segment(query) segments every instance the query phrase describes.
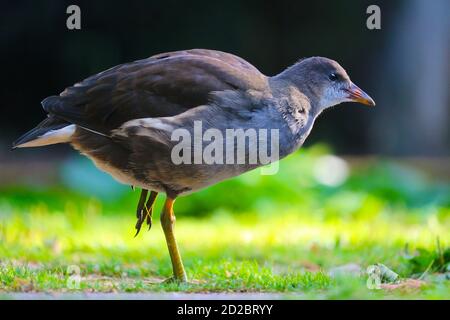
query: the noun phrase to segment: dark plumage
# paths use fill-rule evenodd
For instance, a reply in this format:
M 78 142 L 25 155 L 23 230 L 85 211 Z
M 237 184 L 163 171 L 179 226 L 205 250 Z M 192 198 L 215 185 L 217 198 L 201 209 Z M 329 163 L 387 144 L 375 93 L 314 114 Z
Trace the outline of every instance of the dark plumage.
M 202 121 L 203 129 L 215 128 L 225 136 L 227 129 L 279 129 L 279 159 L 300 148 L 309 133 L 317 116 L 326 108 L 345 101 L 355 101 L 374 106 L 373 100 L 351 82 L 344 69 L 334 61 L 326 58 L 316 57 L 304 59 L 274 77 L 267 77 L 246 61 L 231 54 L 211 50 L 195 49 L 161 54 L 145 59 L 117 66 L 88 78 L 64 91 L 58 96 L 51 96 L 43 100 L 42 105 L 49 117 L 14 143 L 12 147 L 29 147 L 66 142 L 93 160 L 99 168 L 107 172 L 120 181 L 143 189 L 137 212 L 137 233 L 145 220 L 151 226 L 152 205 L 159 191 L 168 195 L 161 219 L 174 269 L 174 276 L 178 281 L 186 279 L 172 230 L 174 217 L 172 209 L 173 201 L 178 195 L 194 191 L 255 168 L 263 164 L 259 161 L 254 163 L 175 164 L 170 154 L 179 141 L 171 138 L 176 129 L 183 129 L 195 136 L 195 121 Z M 246 159 L 251 156 L 250 142 L 245 148 Z M 151 190 L 150 196 L 147 201 L 147 190 Z M 222 145 L 224 151 L 227 146 L 224 141 Z M 210 143 L 202 141 L 204 147 Z

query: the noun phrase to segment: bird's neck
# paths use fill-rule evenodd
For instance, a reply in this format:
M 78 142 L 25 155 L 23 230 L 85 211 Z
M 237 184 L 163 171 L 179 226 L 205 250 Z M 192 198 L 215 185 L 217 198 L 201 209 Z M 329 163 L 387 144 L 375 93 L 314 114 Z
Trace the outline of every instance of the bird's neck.
M 317 117 L 311 114 L 307 114 L 303 119 L 299 121 L 298 119 L 291 116 L 284 116 L 287 124 L 287 130 L 286 141 L 284 141 L 280 147 L 280 158 L 284 157 L 299 149 L 303 144 L 310 133 L 313 127 L 316 118 Z
M 318 108 L 316 108 L 315 101 L 299 90 L 299 88 L 287 81 L 272 78 L 270 82 L 269 81 L 274 96 L 278 102 L 278 109 L 286 123 L 286 139 L 280 149 L 280 155 L 283 157 L 295 151 L 302 146 L 305 140 L 309 134 L 316 118 L 320 112 L 317 112 Z

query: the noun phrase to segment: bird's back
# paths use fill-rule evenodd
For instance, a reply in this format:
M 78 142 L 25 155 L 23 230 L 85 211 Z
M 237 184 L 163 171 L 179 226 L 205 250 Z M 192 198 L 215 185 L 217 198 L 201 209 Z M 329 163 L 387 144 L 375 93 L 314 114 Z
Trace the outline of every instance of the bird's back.
M 260 89 L 267 85 L 267 78 L 252 65 L 243 59 L 231 54 L 214 50 L 198 49 L 193 49 L 159 54 L 148 58 L 116 66 L 92 76 L 64 90 L 60 95 L 48 97 L 42 101 L 42 106 L 48 114 L 49 119 L 40 124 L 39 130 L 33 130 L 19 138 L 12 146 L 19 147 L 28 142 L 43 136 L 48 126 L 48 131 L 63 128 L 65 123 L 68 125 L 73 124 L 105 136 L 125 122 L 133 119 L 154 117 L 173 116 L 207 103 L 212 92 L 227 90 L 237 90 Z M 53 139 L 50 143 L 56 143 L 58 139 Z M 46 141 L 40 141 L 40 145 L 44 145 Z

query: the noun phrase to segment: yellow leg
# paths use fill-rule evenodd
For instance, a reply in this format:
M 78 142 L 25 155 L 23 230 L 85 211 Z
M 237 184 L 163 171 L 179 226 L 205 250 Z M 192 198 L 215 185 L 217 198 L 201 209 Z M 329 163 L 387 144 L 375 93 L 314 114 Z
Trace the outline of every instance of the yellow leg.
M 180 282 L 186 282 L 187 278 L 175 238 L 174 231 L 175 216 L 173 210 L 173 206 L 175 199 L 167 197 L 160 217 L 161 223 L 165 236 L 171 260 L 174 274 L 173 279 Z

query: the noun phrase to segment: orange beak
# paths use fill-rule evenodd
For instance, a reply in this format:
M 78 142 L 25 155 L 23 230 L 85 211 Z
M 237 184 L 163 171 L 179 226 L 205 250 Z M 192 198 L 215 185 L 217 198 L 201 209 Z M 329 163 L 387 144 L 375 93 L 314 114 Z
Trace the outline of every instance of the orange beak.
M 346 89 L 347 94 L 348 92 L 348 97 L 351 101 L 361 103 L 365 105 L 371 106 L 375 106 L 375 102 L 370 96 L 357 86 L 353 83 L 351 83 L 350 89 Z

